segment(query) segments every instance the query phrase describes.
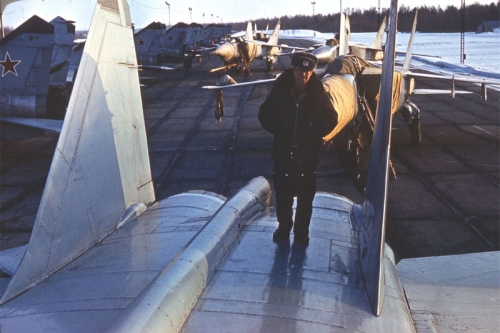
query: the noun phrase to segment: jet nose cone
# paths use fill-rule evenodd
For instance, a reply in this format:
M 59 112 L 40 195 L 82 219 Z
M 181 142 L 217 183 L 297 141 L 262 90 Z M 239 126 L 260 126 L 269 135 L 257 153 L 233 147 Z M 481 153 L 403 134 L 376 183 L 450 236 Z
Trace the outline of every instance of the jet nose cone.
M 326 46 L 322 46 L 310 52 L 313 54 L 317 57 L 318 61 L 318 65 L 325 65 L 332 61 L 335 58 L 336 54 L 336 46 L 334 47 Z
M 224 62 L 229 62 L 233 59 L 239 57 L 239 53 L 237 49 L 237 46 L 231 43 L 227 42 L 218 46 L 214 53 L 215 54 L 221 58 L 221 60 L 226 61 Z

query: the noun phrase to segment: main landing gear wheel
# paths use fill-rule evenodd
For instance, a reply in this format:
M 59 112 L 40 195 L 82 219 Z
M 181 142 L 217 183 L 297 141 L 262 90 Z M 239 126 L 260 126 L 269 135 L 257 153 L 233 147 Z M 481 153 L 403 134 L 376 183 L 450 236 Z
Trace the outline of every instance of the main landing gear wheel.
M 419 119 L 415 119 L 407 126 L 409 127 L 411 143 L 415 145 L 418 145 L 421 141 L 421 128 L 420 121 Z
M 266 64 L 266 72 L 271 71 L 273 70 L 274 66 L 274 64 L 272 60 L 271 59 L 267 59 Z

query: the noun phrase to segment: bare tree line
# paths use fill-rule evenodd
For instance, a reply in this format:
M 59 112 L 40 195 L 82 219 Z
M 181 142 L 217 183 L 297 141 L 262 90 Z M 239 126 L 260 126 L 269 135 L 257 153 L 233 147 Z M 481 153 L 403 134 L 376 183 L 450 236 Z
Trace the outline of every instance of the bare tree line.
M 444 9 L 439 6 L 435 7 L 422 6 L 418 8 L 418 19 L 417 30 L 421 32 L 461 32 L 461 9 L 453 6 L 449 6 Z M 281 29 L 314 29 L 320 32 L 337 32 L 340 25 L 340 13 L 334 14 L 315 14 L 313 23 L 313 15 L 308 15 L 285 16 L 281 17 Z M 500 1 L 495 4 L 493 1 L 490 5 L 471 4 L 465 7 L 465 31 L 475 31 L 480 24 L 485 21 L 496 21 L 500 20 Z M 381 17 L 388 14 L 388 9 L 382 11 L 380 15 L 375 7 L 368 10 L 351 10 L 347 9 L 350 19 L 351 32 L 369 32 L 378 30 L 381 21 Z M 406 6 L 402 6 L 399 10 L 398 25 L 398 30 L 402 32 L 410 32 L 416 10 Z M 257 24 L 258 29 L 265 29 L 268 24 L 270 29 L 273 29 L 278 19 L 278 17 L 273 18 L 259 19 L 252 21 Z M 245 30 L 248 22 L 239 22 L 237 23 L 232 23 L 234 30 Z

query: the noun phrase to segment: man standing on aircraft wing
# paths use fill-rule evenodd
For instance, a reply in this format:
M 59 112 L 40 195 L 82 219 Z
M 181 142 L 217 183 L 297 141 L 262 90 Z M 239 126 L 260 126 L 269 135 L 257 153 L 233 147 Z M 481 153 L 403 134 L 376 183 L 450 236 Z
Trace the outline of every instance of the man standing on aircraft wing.
M 273 179 L 276 196 L 276 209 L 279 226 L 273 235 L 273 241 L 280 239 L 288 239 L 293 226 L 295 242 L 302 243 L 307 245 L 309 241 L 309 226 L 312 213 L 312 204 L 316 190 L 316 166 L 319 160 L 319 153 L 322 142 L 322 137 L 331 132 L 337 123 L 337 114 L 328 100 L 322 82 L 313 71 L 317 64 L 317 58 L 309 53 L 299 52 L 292 55 L 292 68 L 285 70 L 277 79 L 270 94 L 260 108 L 258 117 L 262 127 L 274 135 L 272 158 L 274 162 Z M 294 224 L 292 207 L 294 196 L 298 197 Z

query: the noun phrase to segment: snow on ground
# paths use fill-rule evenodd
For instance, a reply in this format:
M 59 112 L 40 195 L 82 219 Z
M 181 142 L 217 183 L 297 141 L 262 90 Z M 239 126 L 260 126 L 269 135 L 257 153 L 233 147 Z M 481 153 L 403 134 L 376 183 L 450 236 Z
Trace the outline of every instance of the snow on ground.
M 461 38 L 460 33 L 416 33 L 414 40 L 413 53 L 429 55 L 438 57 L 428 57 L 417 55 L 413 55 L 411 64 L 412 68 L 419 68 L 443 74 L 458 74 L 471 77 L 478 77 L 499 80 L 499 86 L 495 86 L 495 90 L 500 90 L 500 29 L 496 29 L 494 32 L 477 34 L 472 32 L 467 32 L 464 36 L 464 48 L 465 58 L 464 63 L 460 63 L 460 50 Z M 280 37 L 287 38 L 311 38 L 318 43 L 323 43 L 326 39 L 334 37 L 334 33 L 322 33 L 309 30 L 284 30 L 280 32 Z M 368 33 L 351 33 L 351 42 L 371 45 L 375 37 L 375 32 Z M 406 51 L 409 39 L 411 33 L 397 33 L 397 51 Z M 397 60 L 403 60 L 403 56 L 398 56 Z

